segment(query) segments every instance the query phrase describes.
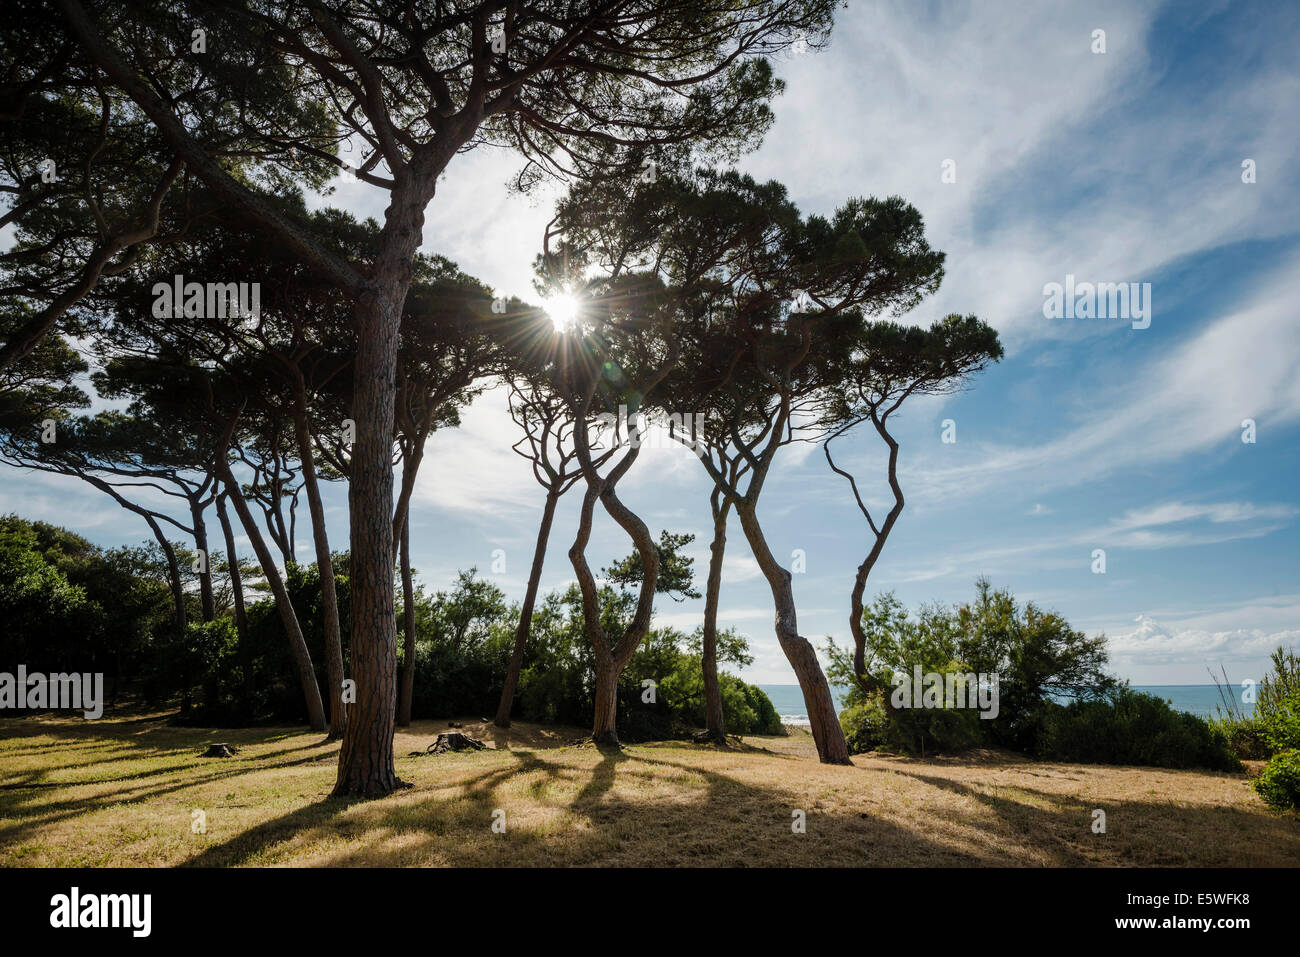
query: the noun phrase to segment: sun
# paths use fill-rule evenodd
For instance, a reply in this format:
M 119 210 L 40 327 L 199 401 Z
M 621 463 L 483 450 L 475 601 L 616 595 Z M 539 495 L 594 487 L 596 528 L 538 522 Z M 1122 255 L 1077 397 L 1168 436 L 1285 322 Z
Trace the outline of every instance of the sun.
M 568 332 L 574 327 L 579 309 L 579 302 L 570 292 L 562 291 L 554 294 L 544 300 L 544 308 L 557 332 Z

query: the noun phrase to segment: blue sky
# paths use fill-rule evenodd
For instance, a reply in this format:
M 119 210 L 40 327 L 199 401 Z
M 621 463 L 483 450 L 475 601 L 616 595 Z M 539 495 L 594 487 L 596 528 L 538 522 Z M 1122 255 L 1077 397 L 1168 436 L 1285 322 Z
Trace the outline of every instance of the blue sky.
M 909 320 L 926 324 L 949 311 L 974 312 L 999 328 L 1008 356 L 957 396 L 916 402 L 899 422 L 906 509 L 869 584 L 869 594 L 892 588 L 906 603 L 964 600 L 980 574 L 1066 616 L 1080 629 L 1109 636 L 1114 670 L 1137 683 L 1202 683 L 1222 663 L 1235 680 L 1262 675 L 1269 649 L 1300 638 L 1300 380 L 1300 210 L 1297 46 L 1300 6 L 1267 4 L 989 4 L 859 4 L 842 13 L 828 50 L 785 56 L 777 66 L 788 85 L 764 145 L 738 165 L 758 177 L 780 179 L 804 212 L 828 213 L 851 195 L 903 195 L 924 214 L 931 244 L 948 252 L 946 282 Z M 424 582 L 435 589 L 472 564 L 489 574 L 494 548 L 506 551 L 506 572 L 494 579 L 513 599 L 521 596 L 543 495 L 509 445 L 516 439 L 500 393 L 488 393 L 466 414 L 462 429 L 433 436 L 411 516 L 414 561 Z M 844 485 L 811 447 L 787 449 L 759 509 L 776 555 L 805 550 L 808 570 L 794 579 L 802 634 L 847 640 L 848 593 L 870 536 Z M 520 198 L 504 186 L 518 160 L 482 150 L 454 160 L 428 213 L 424 249 L 447 255 L 503 293 L 531 296 L 530 269 L 555 192 Z M 651 527 L 693 532 L 700 578 L 707 561 L 708 485 L 700 466 L 682 450 L 647 449 L 620 489 Z M 67 525 L 106 545 L 141 541 L 148 532 L 135 518 L 78 482 L 4 471 L 0 509 Z M 772 634 L 772 603 L 738 527 L 732 525 L 720 617 L 749 635 L 757 660 L 745 677 L 768 684 L 795 680 Z M 1146 330 L 1121 319 L 1047 319 L 1042 288 L 1069 275 L 1083 281 L 1150 283 L 1154 315 Z M 877 505 L 887 499 L 880 444 L 865 431 L 836 450 L 868 478 L 863 489 Z M 542 587 L 561 587 L 573 577 L 567 558 L 578 503 L 576 493 L 560 505 Z M 360 183 L 340 181 L 327 202 L 379 216 L 387 197 Z M 589 553 L 595 567 L 630 550 L 625 536 L 602 515 Z M 657 620 L 689 629 L 698 623 L 702 603 L 662 600 Z M 338 487 L 327 498 L 332 541 L 346 545 L 346 494 Z M 945 418 L 956 421 L 957 442 L 939 441 Z M 1240 441 L 1245 418 L 1256 420 L 1257 442 Z M 1106 574 L 1090 570 L 1096 548 L 1106 550 Z M 1245 159 L 1255 160 L 1256 183 L 1241 182 Z M 1105 30 L 1106 53 L 1091 52 L 1097 29 Z M 941 181 L 946 159 L 955 162 L 956 182 Z

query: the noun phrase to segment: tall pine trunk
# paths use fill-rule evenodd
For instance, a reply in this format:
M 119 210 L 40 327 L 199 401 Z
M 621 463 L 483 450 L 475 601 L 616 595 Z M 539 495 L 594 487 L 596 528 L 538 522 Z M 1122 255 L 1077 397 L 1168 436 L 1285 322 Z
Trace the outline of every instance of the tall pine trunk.
M 412 275 L 414 256 L 421 242 L 425 207 L 434 195 L 438 175 L 473 131 L 466 127 L 461 138 L 449 138 L 440 152 L 406 168 L 393 188 L 376 256 L 364 290 L 355 301 L 353 312 L 356 335 L 352 416 L 357 436 L 351 454 L 349 492 L 352 567 L 351 584 L 351 662 L 357 693 L 340 750 L 335 796 L 383 797 L 404 784 L 395 775 L 393 739 L 398 691 L 394 579 L 395 551 L 393 470 L 392 457 L 395 416 L 397 356 L 401 318 Z
M 316 558 L 322 593 L 322 612 L 326 651 L 326 660 L 330 701 L 328 739 L 334 740 L 342 737 L 346 723 L 346 708 L 343 701 L 344 668 L 340 620 L 335 577 L 331 558 L 324 512 L 315 466 L 304 396 L 300 388 L 296 396 L 294 422 L 304 485 L 308 500 Z
M 238 561 L 233 528 L 225 507 L 225 494 L 218 494 L 215 500 L 218 517 L 222 527 L 232 592 L 233 611 L 243 675 L 243 689 L 246 702 L 251 704 L 254 690 L 252 663 L 252 650 L 248 633 L 245 601 L 242 579 Z
M 705 702 L 706 733 L 710 739 L 725 743 L 725 725 L 717 667 L 717 623 L 723 560 L 726 544 L 726 526 L 731 503 L 727 501 L 715 509 L 714 528 L 706 588 L 704 618 L 702 632 L 702 656 L 701 660 Z
M 737 509 L 741 524 L 756 560 L 769 584 L 775 607 L 775 630 L 778 641 L 793 669 L 803 694 L 806 709 L 820 762 L 830 764 L 851 764 L 847 746 L 837 715 L 832 694 L 812 644 L 798 632 L 791 573 L 777 562 L 767 545 L 753 507 L 749 505 L 739 505 Z
M 544 562 L 546 549 L 554 515 L 559 497 L 558 493 L 552 490 L 547 494 L 528 583 L 515 636 L 515 640 L 495 721 L 498 727 L 509 728 L 511 723 L 510 717 L 519 676 L 524 658 L 526 643 L 530 633 L 532 617 Z
M 402 522 L 400 545 L 400 559 L 403 596 L 403 628 L 404 632 L 403 655 L 397 724 L 403 727 L 409 726 L 411 722 L 416 656 L 416 621 L 413 584 L 409 551 L 409 511 Z
M 308 647 L 282 578 L 238 484 L 227 463 L 223 461 L 219 463 L 220 477 L 225 484 L 232 503 L 258 558 L 274 597 L 276 606 L 288 638 L 298 671 L 307 710 L 309 725 L 314 731 L 325 731 L 327 727 L 323 705 Z
M 195 547 L 202 555 L 203 570 L 200 577 L 201 613 L 203 622 L 213 621 L 215 617 L 215 603 L 211 575 L 210 553 L 207 536 L 206 524 L 203 517 L 203 505 L 192 496 L 189 501 L 192 519 Z
M 357 336 L 352 413 L 356 437 L 351 456 L 349 492 L 351 563 L 351 630 L 352 672 L 356 685 L 356 701 L 351 707 L 340 751 L 335 796 L 386 796 L 401 784 L 395 773 L 393 739 L 397 697 L 394 565 L 392 444 L 393 440 L 396 352 L 401 311 L 409 279 L 409 253 L 406 273 L 401 281 L 383 283 L 381 275 L 373 277 L 376 285 L 386 291 L 401 288 L 397 298 L 370 291 L 358 299 L 354 312 Z M 391 226 L 398 202 L 396 194 L 388 212 Z M 418 245 L 418 224 L 414 241 Z

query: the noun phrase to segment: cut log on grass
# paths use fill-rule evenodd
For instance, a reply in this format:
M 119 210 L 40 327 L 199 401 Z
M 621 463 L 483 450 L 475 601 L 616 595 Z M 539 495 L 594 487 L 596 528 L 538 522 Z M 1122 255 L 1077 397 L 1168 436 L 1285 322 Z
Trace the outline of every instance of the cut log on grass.
M 694 743 L 703 744 L 713 743 L 723 747 L 729 746 L 728 736 L 722 732 L 715 732 L 707 730 L 702 730 L 694 733 L 692 736 Z
M 239 752 L 240 748 L 224 743 L 216 743 L 209 746 L 200 756 L 214 758 L 223 758 L 232 757 Z
M 486 745 L 482 742 L 460 732 L 445 732 L 439 734 L 436 740 L 423 752 L 411 752 L 412 755 L 429 754 L 441 754 L 451 751 L 480 750 L 486 749 Z

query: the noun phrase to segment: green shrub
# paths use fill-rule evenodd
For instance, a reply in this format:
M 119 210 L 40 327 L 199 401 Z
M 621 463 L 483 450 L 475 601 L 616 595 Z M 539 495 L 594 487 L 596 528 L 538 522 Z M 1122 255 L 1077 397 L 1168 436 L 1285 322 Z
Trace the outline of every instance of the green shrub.
M 1266 724 L 1257 715 L 1250 717 L 1231 717 L 1210 720 L 1211 727 L 1225 738 L 1231 751 L 1239 758 L 1245 760 L 1267 759 L 1274 751 L 1269 743 Z
M 851 753 L 882 750 L 918 755 L 934 752 L 952 752 L 966 750 L 981 743 L 980 719 L 976 710 L 965 708 L 896 708 L 877 697 L 865 698 L 858 695 L 840 715 L 841 727 L 845 734 Z
M 1241 771 L 1240 762 L 1232 752 L 1227 736 L 1197 716 L 1173 710 L 1166 701 L 1155 696 L 1122 688 L 1099 699 L 1075 702 L 1067 706 L 1047 705 L 1036 751 L 1041 758 L 1087 763 L 1126 764 L 1174 768 L 1200 767 L 1214 770 Z
M 1300 748 L 1300 658 L 1295 651 L 1279 646 L 1271 655 L 1272 671 L 1259 683 L 1253 716 L 1246 717 L 1236 702 L 1236 693 L 1229 682 L 1225 670 L 1223 685 L 1216 681 L 1222 701 L 1219 711 L 1227 713 L 1215 723 L 1228 737 L 1236 754 L 1243 759 L 1268 758 L 1283 751 Z
M 740 686 L 750 710 L 754 717 L 747 731 L 742 733 L 765 735 L 783 735 L 787 733 L 774 706 L 764 691 L 753 685 L 745 683 L 737 679 L 732 679 Z
M 840 722 L 850 753 L 856 754 L 868 752 L 885 747 L 888 734 L 889 717 L 878 701 L 874 700 L 860 700 L 846 708 L 840 715 Z
M 1007 589 L 995 590 L 987 580 L 979 579 L 975 601 L 950 607 L 932 604 L 911 612 L 891 592 L 879 596 L 862 610 L 862 674 L 856 674 L 852 652 L 827 641 L 830 683 L 851 689 L 844 705 L 851 707 L 868 696 L 862 685 L 877 694 L 892 686 L 895 673 L 911 674 L 916 666 L 923 672 L 997 674 L 999 705 L 997 717 L 979 721 L 971 712 L 935 709 L 911 711 L 890 719 L 895 749 L 912 751 L 961 749 L 982 741 L 1024 751 L 1032 750 L 1041 733 L 1045 708 L 1055 696 L 1088 697 L 1103 694 L 1116 684 L 1106 673 L 1106 639 L 1073 629 L 1062 616 L 1016 600 Z M 856 727 L 865 713 L 850 716 Z
M 1252 786 L 1268 805 L 1281 809 L 1300 809 L 1300 749 L 1291 748 L 1274 755 Z
M 692 730 L 705 726 L 705 697 L 700 659 L 692 653 L 674 650 L 671 654 L 654 663 L 659 675 L 656 679 L 659 698 L 667 705 L 687 736 Z M 765 693 L 731 674 L 723 672 L 718 674 L 719 690 L 722 701 L 724 725 L 726 733 L 744 735 L 753 734 L 780 735 L 785 733 L 778 714 Z M 635 659 L 628 672 L 636 670 L 638 663 Z
M 896 709 L 886 708 L 889 719 L 885 744 L 887 749 L 912 754 L 924 755 L 933 751 L 950 752 L 966 750 L 979 744 L 981 740 L 980 718 L 977 711 L 967 708 L 914 708 Z
M 1300 748 L 1300 691 L 1292 691 L 1287 697 L 1280 700 L 1265 719 L 1264 735 L 1273 754 Z

